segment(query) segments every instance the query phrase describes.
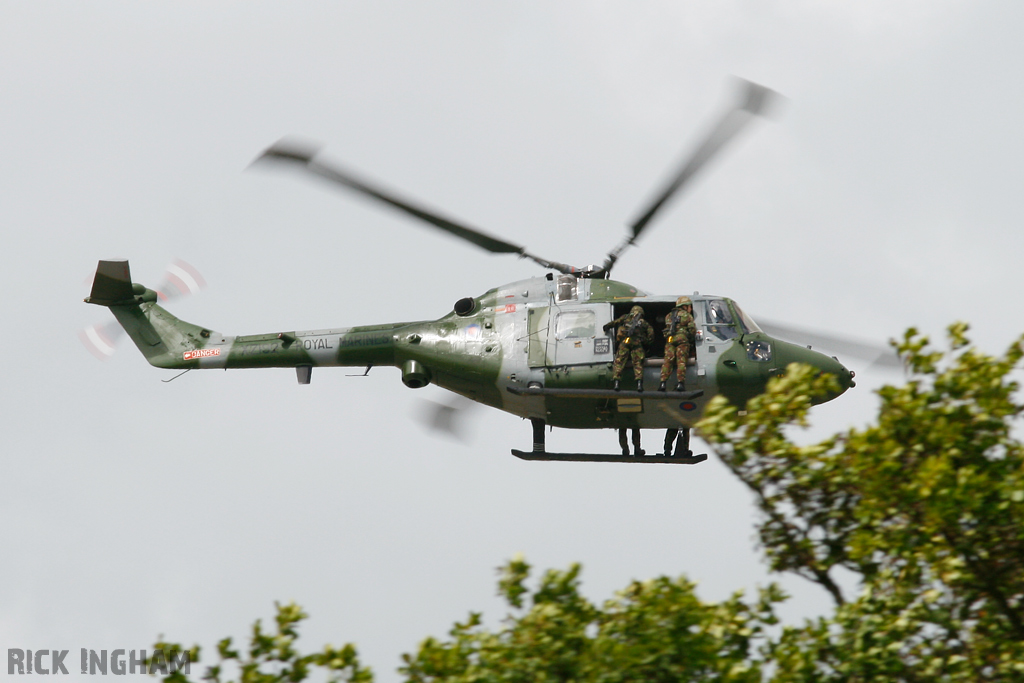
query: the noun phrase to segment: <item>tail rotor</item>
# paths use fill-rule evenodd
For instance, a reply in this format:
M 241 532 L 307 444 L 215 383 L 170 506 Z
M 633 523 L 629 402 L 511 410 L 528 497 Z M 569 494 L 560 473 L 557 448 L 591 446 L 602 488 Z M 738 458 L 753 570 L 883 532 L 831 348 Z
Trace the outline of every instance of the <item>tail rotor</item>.
M 180 259 L 174 259 L 166 268 L 160 284 L 156 289 L 160 303 L 165 303 L 196 294 L 206 287 L 206 281 L 198 270 L 190 264 Z M 115 319 L 105 323 L 98 323 L 79 330 L 78 335 L 84 347 L 99 360 L 104 361 L 112 357 L 116 350 L 117 344 L 125 331 Z M 91 274 L 86 281 L 88 287 L 92 282 Z

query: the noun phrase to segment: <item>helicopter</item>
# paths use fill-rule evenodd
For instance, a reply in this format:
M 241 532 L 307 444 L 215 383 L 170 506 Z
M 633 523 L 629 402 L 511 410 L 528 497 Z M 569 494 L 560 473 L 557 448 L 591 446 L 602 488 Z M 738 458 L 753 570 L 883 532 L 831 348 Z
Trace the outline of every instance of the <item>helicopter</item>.
M 435 320 L 233 336 L 180 320 L 158 304 L 159 293 L 132 281 L 128 261 L 100 260 L 87 303 L 108 307 L 148 362 L 155 367 L 175 370 L 295 367 L 298 384 L 310 384 L 314 367 L 365 367 L 393 366 L 400 369 L 402 383 L 415 390 L 431 383 L 469 399 L 530 420 L 533 439 L 531 450 L 512 450 L 512 454 L 524 460 L 697 464 L 708 457 L 689 450 L 689 435 L 710 400 L 720 394 L 741 408 L 792 363 L 804 363 L 837 378 L 837 391 L 814 398 L 817 403 L 832 400 L 854 386 L 854 374 L 835 357 L 770 335 L 730 298 L 693 292 L 690 296 L 696 329 L 682 390 L 657 390 L 666 341 L 660 325 L 675 305 L 679 295 L 655 295 L 609 277 L 613 267 L 625 249 L 634 245 L 653 219 L 721 149 L 754 119 L 764 115 L 777 93 L 763 86 L 741 79 L 738 97 L 635 221 L 603 263 L 580 268 L 539 257 L 520 246 L 450 218 L 327 161 L 317 147 L 284 139 L 270 147 L 255 161 L 291 165 L 338 186 L 373 199 L 490 252 L 530 259 L 548 272 L 494 288 L 478 296 L 458 299 L 450 312 Z M 615 340 L 605 326 L 637 305 L 654 329 L 637 390 L 620 390 L 612 378 Z M 552 428 L 619 430 L 623 454 L 553 453 L 545 449 L 545 430 Z M 674 455 L 667 437 L 665 453 L 641 457 L 639 429 L 662 429 L 677 440 Z M 630 455 L 624 440 L 626 429 L 634 430 L 635 455 Z

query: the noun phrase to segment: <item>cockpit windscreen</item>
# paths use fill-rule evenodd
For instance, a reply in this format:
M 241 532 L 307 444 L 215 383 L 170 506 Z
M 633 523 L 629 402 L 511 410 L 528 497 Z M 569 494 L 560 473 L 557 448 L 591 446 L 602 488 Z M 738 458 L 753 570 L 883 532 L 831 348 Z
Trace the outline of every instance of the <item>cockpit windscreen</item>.
M 762 332 L 761 328 L 733 301 L 732 305 L 740 320 L 740 324 L 746 333 Z

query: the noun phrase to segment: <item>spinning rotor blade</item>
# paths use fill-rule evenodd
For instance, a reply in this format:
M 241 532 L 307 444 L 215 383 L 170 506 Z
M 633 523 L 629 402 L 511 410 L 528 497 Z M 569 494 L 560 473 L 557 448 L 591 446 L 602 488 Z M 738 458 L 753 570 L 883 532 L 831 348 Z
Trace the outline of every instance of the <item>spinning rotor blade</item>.
M 418 418 L 425 427 L 434 432 L 457 441 L 465 442 L 469 440 L 467 430 L 467 416 L 475 408 L 476 404 L 460 396 L 448 397 L 444 403 L 426 399 L 418 409 Z
M 163 302 L 199 293 L 206 285 L 205 279 L 194 267 L 180 259 L 176 259 L 166 267 L 162 282 L 156 290 L 160 301 Z
M 854 340 L 848 338 L 836 337 L 775 322 L 758 321 L 758 325 L 769 335 L 793 343 L 817 347 L 870 362 L 872 368 L 902 369 L 902 363 L 892 347 L 874 343 Z
M 320 149 L 283 139 L 265 151 L 256 161 L 267 160 L 276 160 L 296 163 L 311 173 L 332 182 L 372 198 L 494 253 L 513 253 L 532 260 L 545 267 L 568 273 L 575 270 L 572 266 L 545 260 L 528 253 L 523 247 L 490 235 L 478 229 L 462 224 L 416 204 L 392 191 L 374 185 L 339 167 L 317 160 Z
M 642 215 L 630 225 L 630 235 L 614 250 L 608 256 L 604 270 L 609 271 L 623 250 L 628 246 L 634 244 L 645 228 L 665 204 L 672 198 L 730 141 L 755 117 L 763 115 L 778 96 L 775 92 L 761 85 L 738 78 L 739 92 L 738 101 L 723 115 L 716 125 L 684 162 L 665 187 Z
M 115 320 L 104 324 L 96 324 L 80 330 L 78 334 L 80 340 L 86 348 L 99 360 L 106 360 L 112 356 L 116 350 L 116 343 L 123 333 L 123 327 Z

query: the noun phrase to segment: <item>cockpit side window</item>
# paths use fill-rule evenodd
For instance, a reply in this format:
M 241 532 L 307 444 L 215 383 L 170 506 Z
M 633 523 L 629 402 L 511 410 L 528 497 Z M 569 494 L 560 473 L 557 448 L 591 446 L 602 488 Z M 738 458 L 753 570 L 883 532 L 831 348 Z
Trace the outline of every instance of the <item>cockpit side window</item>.
M 739 336 L 735 323 L 733 315 L 726 301 L 721 299 L 705 300 L 705 329 L 709 335 L 720 340 L 727 340 Z
M 734 323 L 732 313 L 729 309 L 727 302 L 724 300 L 710 300 L 706 302 L 707 308 L 707 322 L 712 325 L 723 324 L 730 325 Z

